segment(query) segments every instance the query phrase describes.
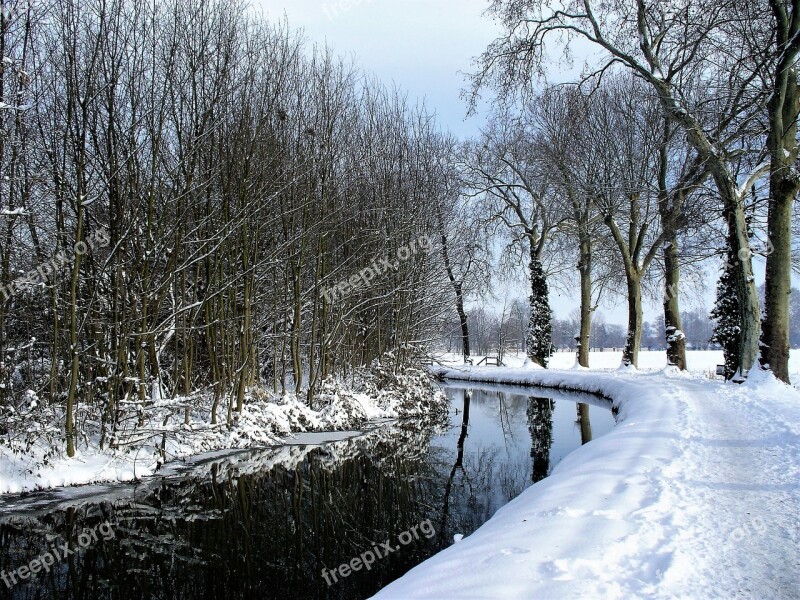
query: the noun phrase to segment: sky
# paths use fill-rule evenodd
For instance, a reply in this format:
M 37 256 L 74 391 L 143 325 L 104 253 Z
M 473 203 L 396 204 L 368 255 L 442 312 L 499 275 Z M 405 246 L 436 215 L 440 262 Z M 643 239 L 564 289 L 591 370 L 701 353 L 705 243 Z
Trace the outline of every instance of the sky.
M 462 138 L 477 134 L 482 121 L 480 116 L 465 120 L 467 107 L 460 94 L 466 83 L 464 74 L 472 71 L 471 60 L 482 52 L 495 37 L 498 30 L 492 21 L 481 16 L 489 2 L 485 0 L 250 0 L 272 20 L 285 16 L 292 27 L 304 30 L 309 41 L 328 44 L 341 55 L 354 57 L 363 70 L 376 74 L 387 86 L 393 82 L 408 93 L 410 100 L 425 99 L 428 109 L 436 113 L 443 128 Z
M 485 120 L 485 111 L 466 119 L 467 106 L 461 95 L 467 83 L 465 74 L 473 70 L 472 62 L 500 32 L 499 27 L 483 13 L 488 6 L 488 0 L 251 0 L 255 9 L 262 11 L 269 20 L 287 19 L 291 27 L 303 30 L 310 42 L 327 44 L 339 54 L 353 58 L 365 71 L 376 75 L 387 85 L 394 84 L 407 92 L 410 102 L 424 101 L 428 109 L 436 114 L 443 128 L 462 138 L 477 135 Z M 697 298 L 688 298 L 683 303 L 686 308 L 710 309 L 713 304 L 718 269 L 709 263 L 707 289 Z M 578 305 L 577 295 L 551 290 L 551 303 L 557 318 L 566 318 Z M 608 322 L 625 323 L 627 319 L 626 303 L 621 299 L 614 304 L 605 303 L 600 308 Z M 579 59 L 573 67 L 558 64 L 549 71 L 549 78 L 562 80 L 571 79 L 581 67 Z M 502 307 L 506 297 L 526 297 L 525 285 L 519 284 L 499 293 L 498 306 Z M 645 320 L 651 320 L 663 312 L 659 302 L 645 302 Z M 595 51 L 586 46 L 573 49 L 575 56 L 591 57 Z M 763 259 L 757 259 L 754 264 L 757 280 L 763 282 Z M 798 285 L 797 277 L 793 277 L 793 284 Z

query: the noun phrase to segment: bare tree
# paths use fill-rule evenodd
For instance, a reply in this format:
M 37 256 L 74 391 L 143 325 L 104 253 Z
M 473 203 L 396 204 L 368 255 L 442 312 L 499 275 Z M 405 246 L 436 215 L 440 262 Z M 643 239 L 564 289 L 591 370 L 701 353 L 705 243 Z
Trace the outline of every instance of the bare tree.
M 767 63 L 765 88 L 769 90 L 770 96 L 767 106 L 769 125 L 766 147 L 769 155 L 770 181 L 768 236 L 774 250 L 767 258 L 765 298 L 765 317 L 763 323 L 761 363 L 783 381 L 789 384 L 789 302 L 791 293 L 792 207 L 800 189 L 800 174 L 797 165 L 800 148 L 797 137 L 797 123 L 800 112 L 800 87 L 798 80 L 797 60 L 800 53 L 800 0 L 769 0 L 768 4 L 773 19 L 774 33 L 760 32 L 763 37 L 749 38 L 755 53 Z M 762 20 L 765 12 L 760 2 L 743 8 L 751 11 L 754 20 Z M 752 28 L 743 28 L 745 32 L 751 32 Z
M 603 288 L 603 279 L 597 273 L 599 264 L 606 261 L 597 261 L 598 245 L 596 239 L 601 236 L 601 218 L 591 191 L 600 169 L 600 158 L 597 146 L 590 143 L 589 120 L 589 99 L 578 90 L 562 87 L 552 87 L 545 90 L 533 105 L 536 111 L 535 119 L 539 136 L 540 157 L 551 171 L 556 185 L 568 202 L 567 219 L 562 225 L 562 232 L 575 241 L 580 292 L 580 305 L 577 331 L 578 365 L 589 368 L 590 342 L 592 315 L 596 308 Z
M 578 37 L 600 47 L 605 53 L 605 58 L 592 71 L 600 76 L 616 65 L 629 70 L 651 87 L 659 99 L 664 115 L 684 130 L 691 145 L 708 168 L 719 192 L 728 230 L 728 243 L 735 254 L 741 257 L 736 269 L 737 292 L 742 308 L 741 330 L 742 340 L 741 370 L 744 374 L 753 366 L 758 354 L 760 327 L 759 301 L 753 277 L 747 224 L 744 209 L 744 196 L 761 170 L 756 170 L 739 186 L 729 163 L 733 143 L 738 137 L 735 125 L 748 123 L 747 113 L 752 111 L 759 91 L 753 87 L 754 76 L 731 49 L 724 27 L 741 3 L 693 0 L 667 5 L 643 0 L 597 3 L 590 0 L 572 0 L 554 11 L 545 1 L 494 0 L 489 10 L 504 26 L 505 34 L 491 44 L 479 60 L 479 69 L 474 78 L 475 95 L 485 85 L 494 84 L 503 92 L 512 94 L 533 77 L 542 73 L 548 57 L 549 44 L 560 36 L 568 42 Z M 704 113 L 704 104 L 695 102 L 687 92 L 701 73 L 706 82 L 713 81 L 724 89 L 724 98 L 720 105 L 723 110 L 710 117 Z
M 530 128 L 524 117 L 516 120 L 501 114 L 496 117 L 485 134 L 480 146 L 473 146 L 471 156 L 468 160 L 467 177 L 474 194 L 484 198 L 482 212 L 485 226 L 494 232 L 502 231 L 508 240 L 505 257 L 513 263 L 521 261 L 527 250 L 526 261 L 530 272 L 531 310 L 527 348 L 530 359 L 545 367 L 551 353 L 550 324 L 551 319 L 546 274 L 543 268 L 544 249 L 551 236 L 567 218 L 563 205 L 552 198 L 557 191 L 547 172 L 535 158 L 535 147 Z

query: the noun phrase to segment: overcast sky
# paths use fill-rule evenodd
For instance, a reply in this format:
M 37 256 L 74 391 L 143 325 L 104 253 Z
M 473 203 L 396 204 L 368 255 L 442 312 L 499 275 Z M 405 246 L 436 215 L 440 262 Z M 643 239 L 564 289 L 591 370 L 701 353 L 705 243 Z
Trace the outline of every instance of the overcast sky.
M 393 81 L 409 94 L 410 99 L 425 99 L 429 110 L 435 111 L 444 127 L 462 138 L 477 133 L 481 123 L 480 116 L 464 121 L 466 106 L 459 96 L 466 84 L 463 74 L 471 71 L 471 58 L 481 53 L 497 33 L 493 22 L 480 16 L 488 4 L 488 0 L 252 0 L 255 7 L 260 7 L 271 20 L 286 15 L 291 26 L 304 29 L 311 42 L 326 42 L 340 54 L 354 57 L 365 70 L 374 73 L 387 84 Z

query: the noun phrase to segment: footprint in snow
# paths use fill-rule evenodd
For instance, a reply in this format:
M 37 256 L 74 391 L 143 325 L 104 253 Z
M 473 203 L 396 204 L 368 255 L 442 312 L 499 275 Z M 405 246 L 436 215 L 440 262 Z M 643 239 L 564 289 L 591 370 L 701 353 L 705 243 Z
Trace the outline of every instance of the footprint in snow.
M 529 553 L 531 550 L 520 548 L 515 548 L 505 548 L 500 551 L 502 555 L 524 554 Z

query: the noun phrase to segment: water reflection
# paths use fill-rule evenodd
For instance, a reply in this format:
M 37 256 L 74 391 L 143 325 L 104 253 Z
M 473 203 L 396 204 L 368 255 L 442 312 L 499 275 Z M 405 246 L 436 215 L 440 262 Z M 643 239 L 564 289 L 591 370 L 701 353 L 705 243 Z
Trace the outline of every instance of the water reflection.
M 550 451 L 553 440 L 553 421 L 554 400 L 547 398 L 530 397 L 527 411 L 528 419 L 528 426 L 531 436 L 532 444 L 530 454 L 532 459 L 531 480 L 535 483 L 548 476 L 550 469 Z
M 582 445 L 592 441 L 592 431 L 589 410 L 589 405 L 585 403 L 577 403 L 577 417 L 581 432 L 581 441 Z
M 454 533 L 470 534 L 533 481 L 541 480 L 564 455 L 590 438 L 589 409 L 596 433 L 603 433 L 614 423 L 605 403 L 591 397 L 576 429 L 574 397 L 547 392 L 550 398 L 530 397 L 530 390 L 446 387 L 452 405 L 448 424 L 410 424 L 385 427 L 356 438 L 318 446 L 294 446 L 213 457 L 138 485 L 105 486 L 0 500 L 0 571 L 12 572 L 62 542 L 75 549 L 80 532 L 106 522 L 112 526 L 116 537 L 94 543 L 10 591 L 0 582 L 0 598 L 165 598 L 365 598 L 452 542 Z M 323 569 L 332 569 L 429 518 L 438 532 L 430 540 L 423 537 L 329 587 L 322 576 Z
M 459 471 L 464 474 L 463 468 L 464 448 L 466 438 L 468 434 L 471 394 L 465 389 L 462 394 L 463 400 L 462 421 L 457 446 L 457 450 L 456 459 L 451 470 L 450 475 L 445 486 L 443 503 L 438 531 L 440 544 L 444 544 L 446 538 L 448 518 L 450 514 L 450 498 L 454 479 Z

